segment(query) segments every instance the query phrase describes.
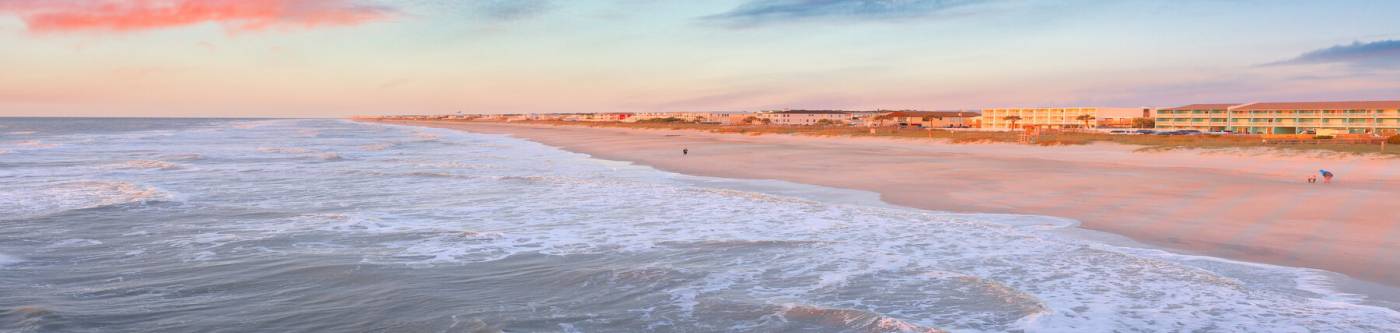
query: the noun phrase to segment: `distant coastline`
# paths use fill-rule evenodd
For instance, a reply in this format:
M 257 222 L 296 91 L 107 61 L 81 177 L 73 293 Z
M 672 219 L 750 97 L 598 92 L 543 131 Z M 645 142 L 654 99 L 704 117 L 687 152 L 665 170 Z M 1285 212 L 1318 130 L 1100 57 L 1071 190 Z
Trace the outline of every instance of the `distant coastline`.
M 1138 147 L 1114 144 L 1093 144 L 1049 147 L 1009 144 L 944 144 L 939 141 L 778 135 L 737 135 L 673 129 L 639 130 L 624 128 L 444 121 L 391 121 L 400 124 L 458 129 L 481 133 L 507 134 L 610 160 L 628 161 L 680 173 L 731 178 L 770 179 L 877 192 L 884 201 L 905 206 L 942 211 L 1030 214 L 1067 217 L 1081 221 L 1085 228 L 1123 235 L 1145 243 L 1191 253 L 1255 262 L 1323 269 L 1394 287 L 1400 287 L 1400 259 L 1390 255 L 1400 250 L 1400 222 L 1390 218 L 1388 199 L 1400 196 L 1400 160 L 1325 153 L 1280 154 L 1246 150 L 1204 152 L 1191 150 L 1143 152 Z M 1331 185 L 1307 184 L 1303 179 L 1320 165 L 1345 172 L 1345 180 Z M 690 155 L 679 154 L 682 147 L 689 149 Z
M 1233 135 L 1211 134 L 1187 135 L 1122 135 L 1115 132 L 1132 132 L 1134 129 L 1064 130 L 1041 130 L 1029 138 L 1018 131 L 996 130 L 973 128 L 959 128 L 882 126 L 874 127 L 838 125 L 828 126 L 794 126 L 751 124 L 723 124 L 684 122 L 641 122 L 526 120 L 511 121 L 450 119 L 424 120 L 385 118 L 351 118 L 364 121 L 425 121 L 485 123 L 499 123 L 521 125 L 569 126 L 658 130 L 690 130 L 717 133 L 750 135 L 785 134 L 824 137 L 938 139 L 956 143 L 1018 143 L 1045 146 L 1079 145 L 1097 143 L 1115 143 L 1135 146 L 1146 151 L 1185 149 L 1230 150 L 1245 150 L 1252 154 L 1340 153 L 1387 158 L 1400 158 L 1400 144 L 1381 145 L 1386 139 L 1382 136 L 1362 135 L 1321 140 L 1298 139 L 1299 135 Z

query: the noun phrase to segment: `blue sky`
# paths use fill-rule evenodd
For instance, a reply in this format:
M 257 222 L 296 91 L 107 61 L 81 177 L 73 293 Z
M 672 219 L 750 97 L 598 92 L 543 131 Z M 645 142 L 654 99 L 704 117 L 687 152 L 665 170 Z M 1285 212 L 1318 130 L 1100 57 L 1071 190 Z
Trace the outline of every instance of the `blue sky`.
M 140 6 L 131 1 L 0 0 L 0 61 L 13 75 L 0 76 L 0 115 L 325 115 L 414 113 L 741 110 L 796 108 L 896 109 L 969 109 L 1006 106 L 1174 106 L 1187 103 L 1400 98 L 1400 1 L 1260 1 L 734 0 L 699 1 L 581 0 L 372 1 L 368 0 L 154 0 Z M 172 18 L 169 8 L 198 8 Z

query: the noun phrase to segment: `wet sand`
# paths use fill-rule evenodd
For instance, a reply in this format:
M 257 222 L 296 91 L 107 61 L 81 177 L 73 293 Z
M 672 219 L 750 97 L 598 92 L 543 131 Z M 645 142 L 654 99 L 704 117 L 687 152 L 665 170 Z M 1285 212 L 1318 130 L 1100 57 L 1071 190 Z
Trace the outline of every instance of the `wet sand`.
M 510 135 L 609 160 L 628 161 L 669 171 L 704 176 L 752 179 L 772 179 L 877 192 L 886 203 L 940 211 L 1050 215 L 1078 219 L 1085 228 L 1123 235 L 1144 243 L 1184 252 L 1255 262 L 1323 269 L 1390 286 L 1400 285 L 1400 160 L 1354 157 L 1322 153 L 1287 154 L 1255 150 L 1138 152 L 1135 146 L 1109 144 L 1057 147 L 1044 147 L 1007 144 L 948 144 L 933 140 L 721 134 L 692 131 L 451 122 L 399 123 Z M 1307 184 L 1304 179 L 1322 167 L 1339 174 L 1335 184 Z

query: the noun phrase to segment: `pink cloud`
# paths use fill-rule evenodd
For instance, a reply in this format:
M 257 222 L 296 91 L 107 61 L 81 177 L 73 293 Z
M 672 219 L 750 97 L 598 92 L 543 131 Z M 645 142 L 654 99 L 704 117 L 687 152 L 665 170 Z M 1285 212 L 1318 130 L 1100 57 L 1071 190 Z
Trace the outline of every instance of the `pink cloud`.
M 168 28 L 218 22 L 232 31 L 252 31 L 278 27 L 310 27 L 355 25 L 387 18 L 393 13 L 390 8 L 359 3 L 352 0 L 96 0 L 0 0 L 0 13 L 10 13 L 20 18 L 31 33 L 47 33 L 81 31 L 100 31 L 127 32 Z

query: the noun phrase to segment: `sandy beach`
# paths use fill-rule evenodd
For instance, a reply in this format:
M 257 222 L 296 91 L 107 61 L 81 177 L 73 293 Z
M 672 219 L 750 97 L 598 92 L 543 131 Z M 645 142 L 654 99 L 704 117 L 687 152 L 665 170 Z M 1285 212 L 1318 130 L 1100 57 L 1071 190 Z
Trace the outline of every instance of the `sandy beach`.
M 1400 286 L 1400 226 L 1395 198 L 1400 198 L 1400 160 L 1359 157 L 1320 153 L 1284 153 L 1256 151 L 1185 151 L 1143 152 L 1132 146 L 1112 144 L 1048 147 L 1007 144 L 948 144 L 932 140 L 720 134 L 692 131 L 448 122 L 415 122 L 407 124 L 511 135 L 604 159 L 626 161 L 684 174 L 747 179 L 772 179 L 877 192 L 886 203 L 939 211 L 1050 215 L 1079 220 L 1085 228 L 1123 235 L 1141 242 L 1184 252 L 1256 262 L 1323 269 L 1392 286 Z M 1335 184 L 1307 184 L 1305 178 L 1324 168 L 1338 173 Z

